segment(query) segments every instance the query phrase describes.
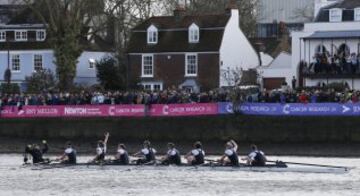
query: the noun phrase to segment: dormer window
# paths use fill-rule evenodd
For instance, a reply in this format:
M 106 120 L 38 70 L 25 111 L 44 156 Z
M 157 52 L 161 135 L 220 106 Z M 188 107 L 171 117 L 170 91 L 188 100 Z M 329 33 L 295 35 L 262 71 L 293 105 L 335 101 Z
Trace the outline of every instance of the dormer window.
M 45 30 L 40 30 L 36 31 L 36 40 L 39 41 L 44 41 L 46 38 L 46 34 Z
M 6 31 L 0 31 L 0 42 L 5 42 L 6 40 Z
M 27 41 L 27 32 L 26 30 L 23 30 L 19 31 L 15 31 L 15 41 Z
M 360 21 L 360 7 L 356 8 L 354 10 L 354 21 Z
M 199 28 L 194 22 L 189 28 L 188 32 L 189 36 L 189 43 L 198 43 L 199 41 L 200 34 L 199 33 Z
M 147 40 L 148 44 L 157 44 L 158 40 L 158 29 L 153 25 L 152 25 L 148 28 L 147 33 Z
M 332 9 L 330 9 L 329 12 L 329 22 L 341 22 L 342 20 L 342 9 L 336 8 Z

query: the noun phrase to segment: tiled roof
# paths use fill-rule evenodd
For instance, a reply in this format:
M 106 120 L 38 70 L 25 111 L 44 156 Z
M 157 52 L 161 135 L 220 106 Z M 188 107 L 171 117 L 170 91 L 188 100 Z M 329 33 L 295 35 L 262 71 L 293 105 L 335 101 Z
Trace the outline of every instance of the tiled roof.
M 152 25 L 156 26 L 159 30 L 180 29 L 188 28 L 192 23 L 196 23 L 200 28 L 208 28 L 221 27 L 225 27 L 230 17 L 230 15 L 222 14 L 224 15 L 207 15 L 189 16 L 185 16 L 177 20 L 177 18 L 173 16 L 167 16 L 153 17 L 140 24 L 133 29 L 135 31 L 146 31 L 149 26 Z
M 315 20 L 317 22 L 329 22 L 329 10 L 334 8 L 338 8 L 343 9 L 343 12 L 342 21 L 353 21 L 354 19 L 354 8 L 356 8 L 360 7 L 360 0 L 343 0 L 325 7 L 321 9 L 318 15 Z
M 334 8 L 351 9 L 358 7 L 360 7 L 360 1 L 358 0 L 342 0 L 344 1 L 340 1 L 336 3 L 330 5 L 325 8 L 329 9 Z
M 336 38 L 359 38 L 360 36 L 360 30 L 354 30 L 350 31 L 317 31 L 311 35 L 305 38 L 306 39 L 320 39 L 329 38 L 327 39 Z
M 213 15 L 191 16 L 185 16 L 180 19 L 174 16 L 158 17 L 153 17 L 135 27 L 132 33 L 128 48 L 128 53 L 145 53 L 168 52 L 206 52 L 210 51 L 214 52 L 220 50 L 224 29 L 230 17 L 229 15 L 224 14 L 222 15 Z M 200 39 L 199 43 L 189 43 L 188 38 L 188 27 L 194 23 L 200 28 Z M 147 28 L 152 25 L 157 27 L 159 31 L 157 44 L 147 44 Z

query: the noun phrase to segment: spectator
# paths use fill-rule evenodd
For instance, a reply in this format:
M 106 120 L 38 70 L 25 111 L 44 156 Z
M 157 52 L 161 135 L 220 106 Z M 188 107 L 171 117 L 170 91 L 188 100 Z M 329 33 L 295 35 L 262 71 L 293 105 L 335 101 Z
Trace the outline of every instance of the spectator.
M 296 84 L 297 80 L 296 80 L 295 76 L 293 76 L 292 83 L 292 89 L 296 89 Z

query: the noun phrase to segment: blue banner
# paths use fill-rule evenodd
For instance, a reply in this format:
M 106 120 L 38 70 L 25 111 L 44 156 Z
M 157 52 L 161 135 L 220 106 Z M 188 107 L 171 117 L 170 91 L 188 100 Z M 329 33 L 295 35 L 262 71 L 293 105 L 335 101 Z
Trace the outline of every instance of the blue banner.
M 360 104 L 351 104 L 329 103 L 310 103 L 306 104 L 296 103 L 283 104 L 275 103 L 243 103 L 235 106 L 231 103 L 219 103 L 219 114 L 231 114 L 235 111 L 247 115 L 258 115 L 281 116 L 360 116 Z

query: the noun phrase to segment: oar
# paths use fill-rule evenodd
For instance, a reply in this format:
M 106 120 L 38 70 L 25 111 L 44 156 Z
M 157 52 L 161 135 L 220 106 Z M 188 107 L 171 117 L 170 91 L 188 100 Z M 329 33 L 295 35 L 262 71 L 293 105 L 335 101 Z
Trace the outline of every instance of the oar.
M 269 160 L 265 162 L 274 163 L 279 163 L 279 162 L 287 164 L 298 165 L 308 166 L 321 167 L 332 168 L 345 169 L 349 169 L 349 167 L 343 166 L 326 165 L 320 164 L 313 164 L 307 163 L 291 162 L 277 161 L 273 161 Z
M 217 160 L 207 159 L 203 159 L 206 161 L 212 163 L 218 163 L 222 164 L 222 162 Z

